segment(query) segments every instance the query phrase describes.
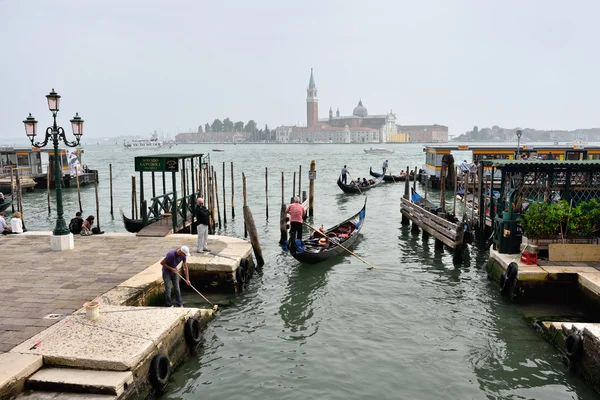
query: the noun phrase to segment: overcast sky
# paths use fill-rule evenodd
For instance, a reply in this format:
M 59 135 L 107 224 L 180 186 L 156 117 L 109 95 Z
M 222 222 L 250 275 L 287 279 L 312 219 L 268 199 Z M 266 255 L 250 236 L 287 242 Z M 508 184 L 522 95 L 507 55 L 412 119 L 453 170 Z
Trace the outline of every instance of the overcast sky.
M 90 140 L 119 135 L 145 135 L 155 129 L 174 134 L 217 119 L 256 120 L 260 127 L 306 123 L 305 97 L 311 66 L 314 70 L 318 91 L 320 117 L 326 117 L 330 106 L 339 107 L 342 114 L 350 114 L 360 97 L 372 115 L 394 110 L 399 124 L 443 124 L 449 126 L 450 134 L 460 134 L 476 125 L 549 129 L 570 129 L 600 126 L 600 54 L 598 50 L 600 1 L 588 1 L 438 1 L 316 0 L 162 1 L 0 0 L 0 77 L 2 98 L 0 110 L 0 144 L 25 139 L 22 121 L 30 111 L 44 129 L 52 122 L 44 97 L 53 87 L 63 97 L 59 123 L 70 131 L 69 120 L 77 110 L 86 121 L 85 136 Z

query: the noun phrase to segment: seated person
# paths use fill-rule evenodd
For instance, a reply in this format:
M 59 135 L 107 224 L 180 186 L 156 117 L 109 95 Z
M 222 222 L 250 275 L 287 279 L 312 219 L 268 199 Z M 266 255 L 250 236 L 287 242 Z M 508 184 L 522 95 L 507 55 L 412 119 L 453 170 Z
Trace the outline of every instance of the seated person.
M 80 234 L 83 236 L 88 236 L 93 234 L 92 229 L 92 228 L 94 221 L 94 216 L 90 215 L 85 220 L 82 225 L 82 228 Z
M 0 192 L 0 204 L 2 204 L 6 201 L 5 200 L 4 196 L 2 192 Z
M 364 186 L 368 186 L 369 184 L 370 183 L 366 180 L 367 179 L 363 177 L 362 184 Z
M 84 221 L 82 217 L 82 213 L 81 212 L 77 212 L 75 218 L 72 219 L 69 224 L 69 230 L 74 234 L 80 234 L 81 232 Z
M 0 212 L 0 233 L 5 234 L 7 234 L 11 233 L 11 227 L 6 223 L 5 216 L 5 212 Z
M 11 219 L 11 229 L 12 233 L 17 234 L 22 233 L 24 232 L 23 227 L 23 223 L 21 217 L 21 213 L 16 211 Z

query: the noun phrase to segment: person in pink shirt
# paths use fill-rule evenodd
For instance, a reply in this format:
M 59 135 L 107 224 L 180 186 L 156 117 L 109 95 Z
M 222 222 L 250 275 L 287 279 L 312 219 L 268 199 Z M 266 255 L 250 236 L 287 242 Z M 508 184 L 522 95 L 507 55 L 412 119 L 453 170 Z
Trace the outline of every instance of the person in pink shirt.
M 305 212 L 304 207 L 300 204 L 300 200 L 298 196 L 296 196 L 293 203 L 288 206 L 285 211 L 286 213 L 290 214 L 290 237 L 293 232 L 296 232 L 296 238 L 302 240 L 302 227 L 303 219 Z

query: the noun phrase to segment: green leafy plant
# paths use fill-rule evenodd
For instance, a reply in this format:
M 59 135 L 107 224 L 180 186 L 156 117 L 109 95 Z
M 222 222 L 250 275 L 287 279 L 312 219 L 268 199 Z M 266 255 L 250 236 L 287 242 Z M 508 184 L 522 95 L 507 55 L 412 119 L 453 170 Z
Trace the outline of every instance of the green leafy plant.
M 572 207 L 565 199 L 552 204 L 542 203 L 533 203 L 528 206 L 524 214 L 519 220 L 525 236 L 532 238 L 554 237 L 559 234 L 568 235 L 590 236 L 600 229 L 600 201 L 593 199 L 589 201 L 580 203 L 577 207 Z

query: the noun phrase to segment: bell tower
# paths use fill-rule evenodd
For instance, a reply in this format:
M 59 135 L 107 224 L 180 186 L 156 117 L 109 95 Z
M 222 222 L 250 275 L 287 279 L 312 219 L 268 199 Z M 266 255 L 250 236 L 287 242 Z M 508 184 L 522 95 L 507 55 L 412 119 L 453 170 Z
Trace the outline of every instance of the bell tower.
M 316 127 L 318 124 L 318 106 L 317 89 L 314 78 L 313 74 L 313 70 L 311 67 L 311 73 L 309 83 L 307 90 L 307 128 Z

